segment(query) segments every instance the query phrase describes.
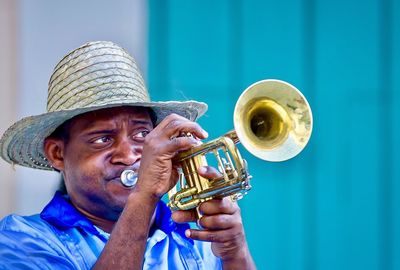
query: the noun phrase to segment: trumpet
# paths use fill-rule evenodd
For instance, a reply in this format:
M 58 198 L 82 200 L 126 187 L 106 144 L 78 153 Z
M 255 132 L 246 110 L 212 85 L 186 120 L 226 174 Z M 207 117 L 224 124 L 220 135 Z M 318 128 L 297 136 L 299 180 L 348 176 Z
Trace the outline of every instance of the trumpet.
M 235 106 L 234 113 L 234 130 L 230 131 L 224 135 L 216 139 L 182 152 L 177 155 L 174 161 L 178 163 L 181 170 L 178 182 L 168 193 L 169 200 L 168 205 L 172 210 L 188 210 L 196 207 L 201 203 L 210 199 L 230 196 L 232 200 L 239 200 L 251 189 L 250 176 L 246 163 L 242 158 L 236 144 L 241 143 L 245 149 L 255 156 L 266 161 L 276 162 L 291 159 L 300 153 L 308 143 L 312 132 L 313 121 L 311 109 L 306 99 L 300 91 L 289 83 L 278 80 L 263 80 L 250 85 L 240 96 Z M 209 153 L 214 154 L 221 177 L 217 179 L 208 179 L 201 176 L 197 173 L 199 167 L 208 165 L 206 157 Z

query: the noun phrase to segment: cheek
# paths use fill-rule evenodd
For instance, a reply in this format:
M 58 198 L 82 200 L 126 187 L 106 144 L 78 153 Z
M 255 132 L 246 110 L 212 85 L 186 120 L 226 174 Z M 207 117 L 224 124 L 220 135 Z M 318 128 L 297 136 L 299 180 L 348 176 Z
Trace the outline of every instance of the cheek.
M 80 196 L 85 196 L 91 200 L 95 198 L 99 201 L 98 197 L 113 198 L 119 201 L 125 201 L 131 190 L 124 188 L 120 182 L 114 181 L 109 181 L 109 178 L 112 174 L 112 170 L 110 167 L 107 153 L 95 154 L 91 153 L 90 155 L 84 153 L 86 151 L 77 151 L 77 154 L 71 158 L 68 158 L 68 162 L 65 162 L 67 175 L 68 180 L 67 187 L 68 191 Z
M 81 148 L 79 150 L 67 152 L 65 158 L 66 186 L 69 194 L 74 203 L 84 209 L 93 213 L 97 213 L 102 211 L 106 208 L 122 211 L 131 190 L 123 187 L 121 183 L 114 180 L 110 181 L 109 180 L 113 170 L 109 160 L 109 153 L 93 153 Z M 141 151 L 140 147 L 137 151 Z
M 66 177 L 70 183 L 70 184 L 78 186 L 77 188 L 93 189 L 98 188 L 103 179 L 104 175 L 105 167 L 105 161 L 102 156 L 94 155 L 88 155 L 83 151 L 76 151 L 76 154 L 66 155 L 65 160 L 65 167 Z

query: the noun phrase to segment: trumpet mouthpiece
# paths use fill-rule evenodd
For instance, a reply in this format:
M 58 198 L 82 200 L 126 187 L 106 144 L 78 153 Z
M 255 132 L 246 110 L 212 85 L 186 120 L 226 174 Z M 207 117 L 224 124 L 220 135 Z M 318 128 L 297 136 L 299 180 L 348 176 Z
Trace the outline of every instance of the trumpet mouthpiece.
M 121 174 L 121 175 L 120 179 L 122 184 L 127 187 L 132 187 L 137 184 L 136 183 L 138 178 L 138 174 L 135 171 L 131 170 L 124 170 Z

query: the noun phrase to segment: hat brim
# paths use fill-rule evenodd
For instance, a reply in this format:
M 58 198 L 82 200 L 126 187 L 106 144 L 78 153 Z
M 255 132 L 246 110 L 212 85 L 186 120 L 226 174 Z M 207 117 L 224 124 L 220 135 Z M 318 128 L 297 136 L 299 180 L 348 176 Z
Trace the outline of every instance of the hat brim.
M 190 120 L 194 121 L 204 114 L 207 109 L 207 104 L 195 101 L 189 101 L 179 102 L 175 101 L 163 102 L 129 102 L 125 103 L 120 101 L 111 104 L 108 100 L 108 104 L 90 107 L 52 112 L 23 118 L 10 127 L 3 135 L 0 141 L 0 153 L 3 159 L 11 164 L 15 164 L 28 167 L 45 170 L 53 170 L 45 156 L 43 145 L 46 138 L 55 131 L 55 129 L 68 120 L 76 116 L 88 112 L 108 108 L 124 106 L 146 107 L 150 108 L 154 111 L 156 118 L 156 123 L 158 123 L 168 115 L 173 113 L 178 114 Z

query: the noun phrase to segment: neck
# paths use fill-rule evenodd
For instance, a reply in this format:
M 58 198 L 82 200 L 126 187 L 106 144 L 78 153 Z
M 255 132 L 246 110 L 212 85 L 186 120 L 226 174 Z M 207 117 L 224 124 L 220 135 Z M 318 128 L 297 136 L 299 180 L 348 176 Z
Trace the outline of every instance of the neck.
M 87 218 L 97 227 L 108 233 L 111 233 L 114 227 L 118 220 L 119 219 L 115 220 L 99 217 L 90 213 L 85 210 L 74 205 L 77 210 Z M 151 219 L 150 226 L 151 228 L 154 223 L 155 217 L 155 212 L 154 212 Z
M 78 207 L 75 204 L 75 208 L 82 214 L 92 222 L 93 224 L 94 225 L 98 227 L 104 231 L 110 234 L 117 220 L 112 220 L 100 217 L 92 214 L 83 209 Z

